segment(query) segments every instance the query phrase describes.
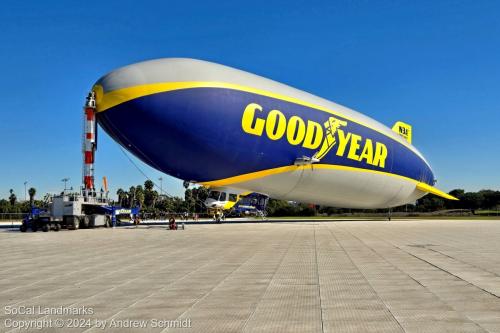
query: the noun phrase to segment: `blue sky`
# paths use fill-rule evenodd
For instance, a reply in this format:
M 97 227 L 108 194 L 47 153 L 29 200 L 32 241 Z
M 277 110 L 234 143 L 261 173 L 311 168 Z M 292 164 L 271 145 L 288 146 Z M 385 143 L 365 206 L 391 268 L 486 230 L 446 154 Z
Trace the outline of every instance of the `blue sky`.
M 475 190 L 485 188 L 500 189 L 500 36 L 499 1 L 219 1 L 10 1 L 2 4 L 0 15 L 0 89 L 1 93 L 0 148 L 3 156 L 0 165 L 0 197 L 7 197 L 9 188 L 13 188 L 20 198 L 24 197 L 23 181 L 27 181 L 41 193 L 61 191 L 63 177 L 71 177 L 71 185 L 78 187 L 81 181 L 81 142 L 82 104 L 89 89 L 98 78 L 115 68 L 142 60 L 164 57 L 192 57 L 221 63 L 271 78 L 355 109 L 389 126 L 400 119 L 413 125 L 415 145 L 430 162 L 438 178 L 438 186 L 446 191 L 456 188 Z M 107 176 L 112 190 L 144 182 L 144 178 L 123 154 L 115 143 L 101 130 L 97 155 L 96 173 L 98 177 Z M 164 187 L 170 194 L 181 195 L 183 191 L 179 180 L 164 175 Z M 162 174 L 138 162 L 153 180 Z

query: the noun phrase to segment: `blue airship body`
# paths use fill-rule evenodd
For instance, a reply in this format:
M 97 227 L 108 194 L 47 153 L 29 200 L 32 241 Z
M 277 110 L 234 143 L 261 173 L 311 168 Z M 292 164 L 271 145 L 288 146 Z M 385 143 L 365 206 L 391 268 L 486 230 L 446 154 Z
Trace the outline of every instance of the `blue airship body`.
M 173 58 L 149 61 L 128 66 L 112 72 L 100 79 L 94 86 L 97 97 L 97 119 L 102 128 L 116 141 L 147 164 L 167 174 L 181 179 L 211 186 L 230 186 L 241 190 L 264 193 L 276 198 L 346 207 L 373 208 L 390 207 L 413 201 L 429 192 L 445 196 L 447 195 L 433 187 L 435 179 L 428 162 L 405 138 L 376 121 L 357 112 L 288 86 L 248 73 L 224 66 L 198 60 Z

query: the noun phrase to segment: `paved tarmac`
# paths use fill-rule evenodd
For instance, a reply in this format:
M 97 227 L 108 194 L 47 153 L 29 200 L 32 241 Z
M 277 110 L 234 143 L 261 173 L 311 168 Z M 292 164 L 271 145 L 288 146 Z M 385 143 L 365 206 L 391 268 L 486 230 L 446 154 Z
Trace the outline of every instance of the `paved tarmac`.
M 168 231 L 163 225 L 74 231 L 23 233 L 3 229 L 0 234 L 0 332 L 13 331 L 16 325 L 38 325 L 42 329 L 16 330 L 39 332 L 101 332 L 104 325 L 109 332 L 445 332 L 500 332 L 500 221 L 415 220 L 390 222 L 374 221 L 259 223 L 208 225 L 188 225 L 186 230 Z M 142 328 L 125 327 L 133 325 L 146 327 Z

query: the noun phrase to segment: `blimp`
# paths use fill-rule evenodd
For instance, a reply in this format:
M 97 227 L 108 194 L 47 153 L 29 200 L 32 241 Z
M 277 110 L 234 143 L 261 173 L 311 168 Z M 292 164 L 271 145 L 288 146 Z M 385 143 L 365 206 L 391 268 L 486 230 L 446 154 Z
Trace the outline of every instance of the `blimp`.
M 210 187 L 212 200 L 231 208 L 245 193 L 258 193 L 277 199 L 347 208 L 388 208 L 414 202 L 429 192 L 450 200 L 456 199 L 435 187 L 436 179 L 429 163 L 412 144 L 412 127 L 399 120 L 390 128 L 361 113 L 309 93 L 269 79 L 227 66 L 201 60 L 182 58 L 165 58 L 136 63 L 114 70 L 100 78 L 93 86 L 97 122 L 117 143 L 148 165 L 164 173 L 188 182 Z

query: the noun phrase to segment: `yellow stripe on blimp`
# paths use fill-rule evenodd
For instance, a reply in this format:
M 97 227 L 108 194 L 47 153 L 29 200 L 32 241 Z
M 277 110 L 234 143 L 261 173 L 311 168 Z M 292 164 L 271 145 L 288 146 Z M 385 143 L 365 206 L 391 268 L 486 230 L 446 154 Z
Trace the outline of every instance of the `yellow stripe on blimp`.
M 97 112 L 101 112 L 128 101 L 138 98 L 159 93 L 177 90 L 196 88 L 223 88 L 252 93 L 285 101 L 315 109 L 331 114 L 336 115 L 375 131 L 391 139 L 400 143 L 408 148 L 411 146 L 404 140 L 398 140 L 389 134 L 350 117 L 346 116 L 341 113 L 319 105 L 311 103 L 292 97 L 275 93 L 268 91 L 240 85 L 229 83 L 213 81 L 189 81 L 185 82 L 171 82 L 155 83 L 140 85 L 119 89 L 104 93 L 102 85 L 94 85 L 93 90 L 96 94 L 96 102 Z
M 254 180 L 272 175 L 279 174 L 287 172 L 311 169 L 327 169 L 357 172 L 371 173 L 393 177 L 409 181 L 415 184 L 417 189 L 423 192 L 435 194 L 436 195 L 451 200 L 458 200 L 458 199 L 428 184 L 403 176 L 391 173 L 375 170 L 373 170 L 339 165 L 323 164 L 315 164 L 311 165 L 305 165 L 301 166 L 291 165 L 244 174 L 219 180 L 205 182 L 199 183 L 202 185 L 211 187 L 215 187 L 231 185 L 238 183 Z

